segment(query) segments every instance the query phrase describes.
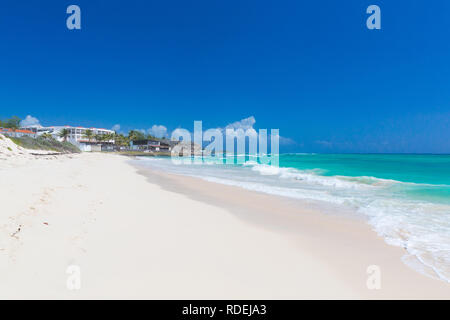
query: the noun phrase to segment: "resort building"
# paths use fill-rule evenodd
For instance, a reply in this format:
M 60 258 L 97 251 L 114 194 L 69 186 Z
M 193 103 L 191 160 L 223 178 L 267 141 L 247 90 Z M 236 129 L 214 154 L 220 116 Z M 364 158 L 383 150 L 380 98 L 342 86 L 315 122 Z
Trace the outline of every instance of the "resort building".
M 68 135 L 65 140 L 79 147 L 81 151 L 89 152 L 92 151 L 101 151 L 103 145 L 114 144 L 115 140 L 106 140 L 102 139 L 98 142 L 95 137 L 109 135 L 114 133 L 114 131 L 105 129 L 95 128 L 76 127 L 70 126 L 53 126 L 49 127 L 35 126 L 30 127 L 22 128 L 31 131 L 38 136 L 45 134 L 50 134 L 54 138 L 59 141 L 63 141 L 65 139 L 59 135 L 64 129 L 68 130 Z M 90 130 L 92 134 L 91 138 L 86 137 L 86 133 Z
M 36 133 L 31 130 L 21 129 L 20 129 L 0 128 L 0 134 L 11 137 L 20 138 L 18 137 L 28 136 L 34 138 L 36 137 Z
M 130 149 L 134 151 L 141 151 L 148 152 L 153 151 L 166 152 L 170 152 L 171 149 L 168 141 L 166 144 L 166 142 L 154 140 L 137 140 L 135 141 L 131 141 L 130 144 Z

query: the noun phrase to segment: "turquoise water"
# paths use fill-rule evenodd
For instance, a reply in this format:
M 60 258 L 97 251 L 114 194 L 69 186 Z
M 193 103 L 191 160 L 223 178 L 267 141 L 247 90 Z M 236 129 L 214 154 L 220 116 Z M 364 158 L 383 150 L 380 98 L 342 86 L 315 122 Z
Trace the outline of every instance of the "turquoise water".
M 225 158 L 213 161 L 209 158 L 197 159 L 196 163 L 175 163 L 171 158 L 142 158 L 140 163 L 157 169 L 201 178 L 205 180 L 239 187 L 259 192 L 297 199 L 317 205 L 326 204 L 323 208 L 324 212 L 336 213 L 347 212 L 364 218 L 387 243 L 405 248 L 407 253 L 404 258 L 405 263 L 417 270 L 429 276 L 450 282 L 450 155 L 406 155 L 354 154 L 282 154 L 279 158 L 279 166 L 268 165 L 256 157 L 242 156 L 240 160 L 246 159 L 245 163 L 226 164 Z
M 410 196 L 414 198 L 450 204 L 450 155 L 401 155 L 391 154 L 387 155 L 371 154 L 284 154 L 280 156 L 280 166 L 302 170 L 316 170 L 316 173 L 325 176 L 370 177 L 409 183 L 403 185 L 403 191 L 406 196 Z
M 291 167 L 303 170 L 319 168 L 326 170 L 326 175 L 367 176 L 373 176 L 379 178 L 396 180 L 406 182 L 450 185 L 450 155 L 402 155 L 392 154 L 388 155 L 370 154 L 282 154 L 280 157 L 280 165 L 284 167 Z

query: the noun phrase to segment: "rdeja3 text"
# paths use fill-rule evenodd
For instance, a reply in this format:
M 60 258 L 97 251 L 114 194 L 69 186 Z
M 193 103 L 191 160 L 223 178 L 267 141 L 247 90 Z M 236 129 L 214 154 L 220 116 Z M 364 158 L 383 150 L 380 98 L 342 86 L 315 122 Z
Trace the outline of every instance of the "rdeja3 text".
M 254 305 L 244 304 L 240 305 L 236 304 L 227 304 L 226 308 L 222 308 L 215 306 L 197 306 L 190 304 L 188 306 L 184 306 L 182 310 L 182 315 L 206 315 L 212 318 L 213 317 L 218 314 L 235 315 L 243 315 L 248 316 L 259 315 L 263 315 L 267 314 L 267 310 L 266 305 Z

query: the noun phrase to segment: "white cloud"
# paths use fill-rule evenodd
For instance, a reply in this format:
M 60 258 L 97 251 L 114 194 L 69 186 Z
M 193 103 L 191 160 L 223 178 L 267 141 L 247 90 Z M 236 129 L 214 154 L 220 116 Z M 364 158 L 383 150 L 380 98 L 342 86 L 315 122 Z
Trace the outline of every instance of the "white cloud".
M 258 131 L 254 127 L 256 120 L 254 116 L 250 116 L 246 118 L 229 124 L 224 127 L 220 128 L 215 128 L 221 131 L 224 136 L 226 133 L 226 129 L 231 129 L 236 130 L 241 129 L 245 132 L 246 130 L 248 135 L 258 135 Z M 280 145 L 298 145 L 297 142 L 290 138 L 278 136 Z M 172 136 L 183 135 L 181 134 L 186 130 L 182 129 L 176 129 L 172 132 Z M 153 131 L 157 131 L 156 128 L 159 127 L 163 127 L 160 129 L 167 133 L 166 127 L 162 126 L 153 126 L 152 129 L 155 128 Z M 267 128 L 267 139 L 270 140 L 271 136 L 270 134 L 271 128 Z M 148 133 L 155 135 L 155 134 L 151 132 L 149 128 Z M 204 133 L 206 130 L 204 127 L 203 129 Z
M 224 129 L 235 129 L 233 130 L 242 129 L 245 131 L 250 129 L 249 133 L 257 134 L 257 130 L 254 127 L 256 120 L 254 116 L 250 116 L 250 117 L 232 123 L 227 125 L 227 126 L 223 129 L 220 130 L 224 131 Z M 278 135 L 280 145 L 295 145 L 296 143 L 293 139 L 285 137 L 279 136 Z M 272 139 L 270 137 L 270 128 L 268 128 L 268 139 Z
M 32 127 L 30 126 L 37 127 L 41 127 L 40 122 L 37 118 L 30 116 L 32 115 L 27 115 L 25 119 L 20 122 L 20 126 L 23 127 Z
M 279 139 L 280 145 L 296 145 L 297 143 L 293 139 L 285 137 L 279 136 Z
M 153 136 L 159 138 L 167 137 L 168 134 L 167 129 L 165 126 L 161 125 L 154 125 L 149 129 L 146 132 Z
M 239 129 L 243 129 L 244 131 L 249 129 L 253 129 L 253 127 L 256 122 L 256 121 L 253 115 L 249 117 L 232 123 L 227 125 L 225 128 L 226 129 L 235 129 L 235 130 Z
M 112 130 L 116 132 L 118 132 L 119 131 L 121 127 L 120 124 L 116 124 L 112 127 L 111 131 Z
M 174 130 L 173 130 L 171 135 L 171 139 L 174 140 L 180 140 L 179 137 L 189 137 L 188 139 L 192 140 L 191 133 L 187 130 L 182 128 L 178 128 Z M 176 137 L 178 138 L 175 138 Z M 183 139 L 184 141 L 184 138 Z
M 257 136 L 257 132 L 253 127 L 256 122 L 254 116 L 250 116 L 250 117 L 237 121 L 236 121 L 225 126 L 225 128 L 217 128 L 222 131 L 224 135 L 226 134 L 226 130 L 228 129 L 237 130 L 241 129 L 245 132 L 251 136 Z

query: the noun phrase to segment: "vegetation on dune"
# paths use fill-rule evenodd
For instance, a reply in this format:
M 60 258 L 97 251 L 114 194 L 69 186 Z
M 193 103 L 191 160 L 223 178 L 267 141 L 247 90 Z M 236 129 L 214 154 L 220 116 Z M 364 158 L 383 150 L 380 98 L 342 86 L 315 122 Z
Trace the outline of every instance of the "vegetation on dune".
M 45 150 L 57 152 L 62 153 L 79 153 L 81 152 L 78 147 L 68 142 L 64 141 L 65 142 L 60 142 L 53 138 L 48 138 L 41 136 L 36 138 L 32 138 L 27 136 L 24 136 L 19 138 L 15 138 L 11 137 L 10 139 L 19 146 L 20 146 L 26 149 L 37 150 Z

